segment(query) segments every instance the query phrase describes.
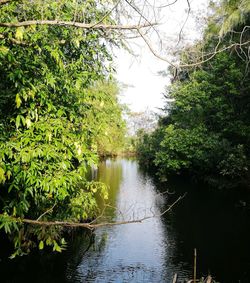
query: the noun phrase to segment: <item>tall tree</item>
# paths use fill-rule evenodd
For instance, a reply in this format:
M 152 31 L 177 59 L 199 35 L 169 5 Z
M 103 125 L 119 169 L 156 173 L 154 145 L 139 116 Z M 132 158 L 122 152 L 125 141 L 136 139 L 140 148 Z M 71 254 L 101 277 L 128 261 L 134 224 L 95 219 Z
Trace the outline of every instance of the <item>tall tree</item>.
M 94 217 L 97 212 L 96 194 L 107 199 L 107 190 L 103 183 L 87 181 L 86 172 L 89 167 L 97 164 L 100 141 L 116 127 L 120 127 L 122 134 L 124 126 L 121 116 L 121 110 L 117 100 L 117 91 L 111 90 L 112 80 L 112 60 L 108 47 L 117 43 L 110 31 L 102 28 L 89 28 L 94 23 L 102 22 L 105 16 L 106 25 L 114 24 L 103 1 L 33 1 L 0 1 L 0 8 L 0 165 L 0 226 L 14 243 L 15 255 L 19 255 L 28 252 L 35 247 L 42 249 L 46 244 L 58 252 L 66 245 L 62 235 L 63 228 L 48 227 L 42 224 L 38 226 L 23 224 L 21 220 L 25 218 L 42 221 L 65 221 L 78 222 Z M 76 26 L 77 21 L 88 27 L 84 28 Z

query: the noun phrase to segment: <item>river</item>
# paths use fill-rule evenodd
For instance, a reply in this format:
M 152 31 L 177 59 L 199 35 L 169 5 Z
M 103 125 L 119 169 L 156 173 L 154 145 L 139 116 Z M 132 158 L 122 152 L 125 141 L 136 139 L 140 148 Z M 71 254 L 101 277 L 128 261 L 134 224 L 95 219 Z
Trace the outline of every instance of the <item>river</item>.
M 158 215 L 163 211 L 181 195 L 185 192 L 189 192 L 171 211 L 159 217 L 154 217 L 143 222 L 96 229 L 93 234 L 88 232 L 74 233 L 66 251 L 58 255 L 48 255 L 43 252 L 37 255 L 31 255 L 11 261 L 1 260 L 0 265 L 1 276 L 0 282 L 123 282 L 170 282 L 176 272 L 180 280 L 191 278 L 193 262 L 193 249 L 197 248 L 198 256 L 197 272 L 199 277 L 211 274 L 220 283 L 250 282 L 250 212 L 241 202 L 237 203 L 226 195 L 210 190 L 204 190 L 200 184 L 195 186 L 180 178 L 160 186 L 152 178 L 141 171 L 136 160 L 132 159 L 110 159 L 101 163 L 97 171 L 93 173 L 93 178 L 105 182 L 109 187 L 109 204 L 104 213 L 105 220 L 112 221 L 134 220 L 153 215 Z

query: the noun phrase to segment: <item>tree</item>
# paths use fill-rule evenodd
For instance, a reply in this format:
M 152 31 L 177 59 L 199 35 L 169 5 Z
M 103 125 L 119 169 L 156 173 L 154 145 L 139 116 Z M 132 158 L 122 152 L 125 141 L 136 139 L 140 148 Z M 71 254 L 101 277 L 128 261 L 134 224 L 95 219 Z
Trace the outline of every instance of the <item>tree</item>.
M 150 136 L 143 139 L 144 145 L 139 145 L 139 155 L 144 163 L 153 163 L 160 175 L 164 177 L 172 173 L 188 172 L 190 174 L 215 185 L 230 187 L 240 184 L 247 184 L 249 176 L 249 163 L 250 159 L 249 142 L 250 123 L 249 116 L 249 91 L 250 85 L 249 76 L 247 50 L 250 44 L 242 46 L 232 46 L 229 52 L 228 47 L 232 41 L 238 41 L 240 36 L 246 38 L 248 34 L 234 33 L 230 31 L 220 41 L 220 46 L 225 46 L 224 52 L 212 53 L 213 57 L 209 61 L 204 60 L 202 65 L 193 69 L 181 68 L 178 76 L 174 78 L 173 83 L 166 92 L 166 98 L 172 101 L 171 106 L 166 105 L 166 116 L 161 119 L 157 130 Z M 199 53 L 201 46 L 207 51 L 217 48 L 217 34 L 212 35 L 212 15 L 202 41 L 193 46 L 193 50 Z M 183 58 L 188 66 L 191 59 L 183 52 Z M 150 147 L 150 153 L 147 161 L 147 152 Z M 238 26 L 239 30 L 243 27 Z
M 87 180 L 87 173 L 89 167 L 96 165 L 98 160 L 98 153 L 106 143 L 105 139 L 116 129 L 120 128 L 119 137 L 113 144 L 120 142 L 124 131 L 124 124 L 121 117 L 121 110 L 117 100 L 117 93 L 112 75 L 112 58 L 107 48 L 116 42 L 109 30 L 109 39 L 104 41 L 106 32 L 101 27 L 89 29 L 92 21 L 99 22 L 105 14 L 105 22 L 112 25 L 113 20 L 106 15 L 107 11 L 102 2 L 90 1 L 70 2 L 72 1 L 0 1 L 0 31 L 1 35 L 0 42 L 0 130 L 0 226 L 14 243 L 15 255 L 26 253 L 35 247 L 43 249 L 45 245 L 50 246 L 56 251 L 61 251 L 65 244 L 62 227 L 31 226 L 19 221 L 24 218 L 35 219 L 42 221 L 65 221 L 78 222 L 93 218 L 97 213 L 96 195 L 101 195 L 105 200 L 108 193 L 104 184 Z M 75 24 L 76 19 L 87 24 L 88 28 L 83 29 Z M 68 24 L 68 21 L 74 21 L 74 25 Z M 36 23 L 29 21 L 35 18 Z

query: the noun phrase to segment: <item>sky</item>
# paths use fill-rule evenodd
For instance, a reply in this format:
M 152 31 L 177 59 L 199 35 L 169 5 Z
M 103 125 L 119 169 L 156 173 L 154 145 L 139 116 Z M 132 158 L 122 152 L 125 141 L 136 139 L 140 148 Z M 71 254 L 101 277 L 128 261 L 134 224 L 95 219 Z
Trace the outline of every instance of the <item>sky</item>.
M 167 62 L 161 60 L 155 57 L 143 41 L 144 40 L 137 39 L 129 42 L 131 48 L 136 55 L 130 55 L 127 51 L 120 49 L 115 52 L 115 63 L 117 71 L 117 80 L 123 84 L 129 86 L 122 89 L 120 97 L 121 102 L 127 104 L 132 111 L 137 112 L 144 111 L 147 109 L 155 111 L 164 106 L 164 102 L 163 95 L 165 87 L 170 84 L 170 77 L 163 77 L 159 75 L 158 71 L 167 71 L 169 66 Z M 159 42 L 154 35 L 150 36 L 152 44 L 155 50 L 163 56 L 169 58 L 168 47 L 176 48 L 175 46 L 178 41 L 178 35 L 182 26 L 187 16 L 187 0 L 178 0 L 175 4 L 164 10 L 159 17 L 161 24 L 156 28 L 160 31 L 160 36 L 163 41 L 164 46 L 161 51 L 159 48 Z M 195 15 L 204 13 L 205 15 L 207 4 L 207 0 L 192 0 L 190 4 L 192 12 L 187 21 L 183 30 L 184 37 L 187 43 L 199 37 L 201 33 L 197 29 L 197 24 L 195 24 Z M 162 0 L 165 4 L 167 2 Z M 159 3 L 160 1 L 155 1 Z

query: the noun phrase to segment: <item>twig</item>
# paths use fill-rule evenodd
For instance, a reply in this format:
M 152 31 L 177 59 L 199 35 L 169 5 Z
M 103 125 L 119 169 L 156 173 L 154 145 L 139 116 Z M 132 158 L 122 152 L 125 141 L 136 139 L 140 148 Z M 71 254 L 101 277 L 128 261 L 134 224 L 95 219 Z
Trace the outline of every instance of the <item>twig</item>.
M 141 37 L 144 41 L 150 50 L 152 52 L 154 56 L 161 60 L 166 62 L 175 68 L 177 67 L 169 60 L 163 57 L 158 54 L 157 53 L 153 48 L 149 41 L 148 40 L 141 31 L 139 27 L 137 30 Z
M 177 283 L 177 273 L 175 273 L 173 279 L 172 283 Z
M 196 276 L 197 262 L 197 251 L 195 247 L 194 252 L 194 275 L 193 273 L 194 277 L 194 281 L 192 282 L 196 283 Z
M 102 18 L 96 23 L 92 25 L 92 29 L 93 28 L 98 25 L 102 23 L 104 19 L 110 15 L 117 7 L 120 3 L 121 1 L 122 0 L 118 0 L 115 4 Z
M 176 3 L 178 0 L 176 0 L 172 2 L 165 5 L 158 6 L 155 8 L 159 9 L 168 7 Z
M 210 53 L 210 56 L 207 58 L 203 60 L 193 63 L 182 64 L 178 65 L 173 63 L 168 59 L 164 57 L 163 57 L 156 52 L 149 41 L 144 35 L 141 31 L 139 27 L 138 30 L 137 30 L 141 37 L 144 41 L 154 56 L 161 60 L 166 62 L 169 64 L 176 70 L 179 68 L 190 67 L 192 67 L 200 65 L 209 61 L 219 53 L 223 52 L 234 47 L 239 47 L 244 46 L 250 44 L 250 40 L 243 43 L 234 43 L 228 46 L 218 49 L 219 43 L 220 45 L 220 39 L 213 53 Z
M 190 12 L 191 12 L 191 8 L 189 0 L 186 0 L 188 5 L 188 10 L 186 18 L 182 26 L 178 36 L 178 41 L 176 45 L 177 46 L 178 46 L 181 40 L 181 35 L 182 37 L 183 30 L 189 18 Z
M 160 39 L 160 37 L 158 31 L 156 30 L 154 26 L 156 25 L 152 25 L 150 21 L 143 15 L 142 11 L 140 11 L 137 7 L 127 0 L 125 0 L 126 3 L 132 7 L 132 9 L 134 9 L 140 16 L 140 17 L 145 20 L 145 22 L 150 26 L 148 27 L 152 27 Z M 138 26 L 140 26 L 141 18 L 140 20 Z
M 154 216 L 157 217 L 161 217 L 162 216 L 169 211 L 182 199 L 188 194 L 186 192 L 185 194 L 181 196 L 173 203 L 164 211 L 160 214 Z
M 56 202 L 52 207 L 39 216 L 36 220 L 39 221 L 42 217 L 48 213 L 53 211 L 53 210 L 56 205 Z

